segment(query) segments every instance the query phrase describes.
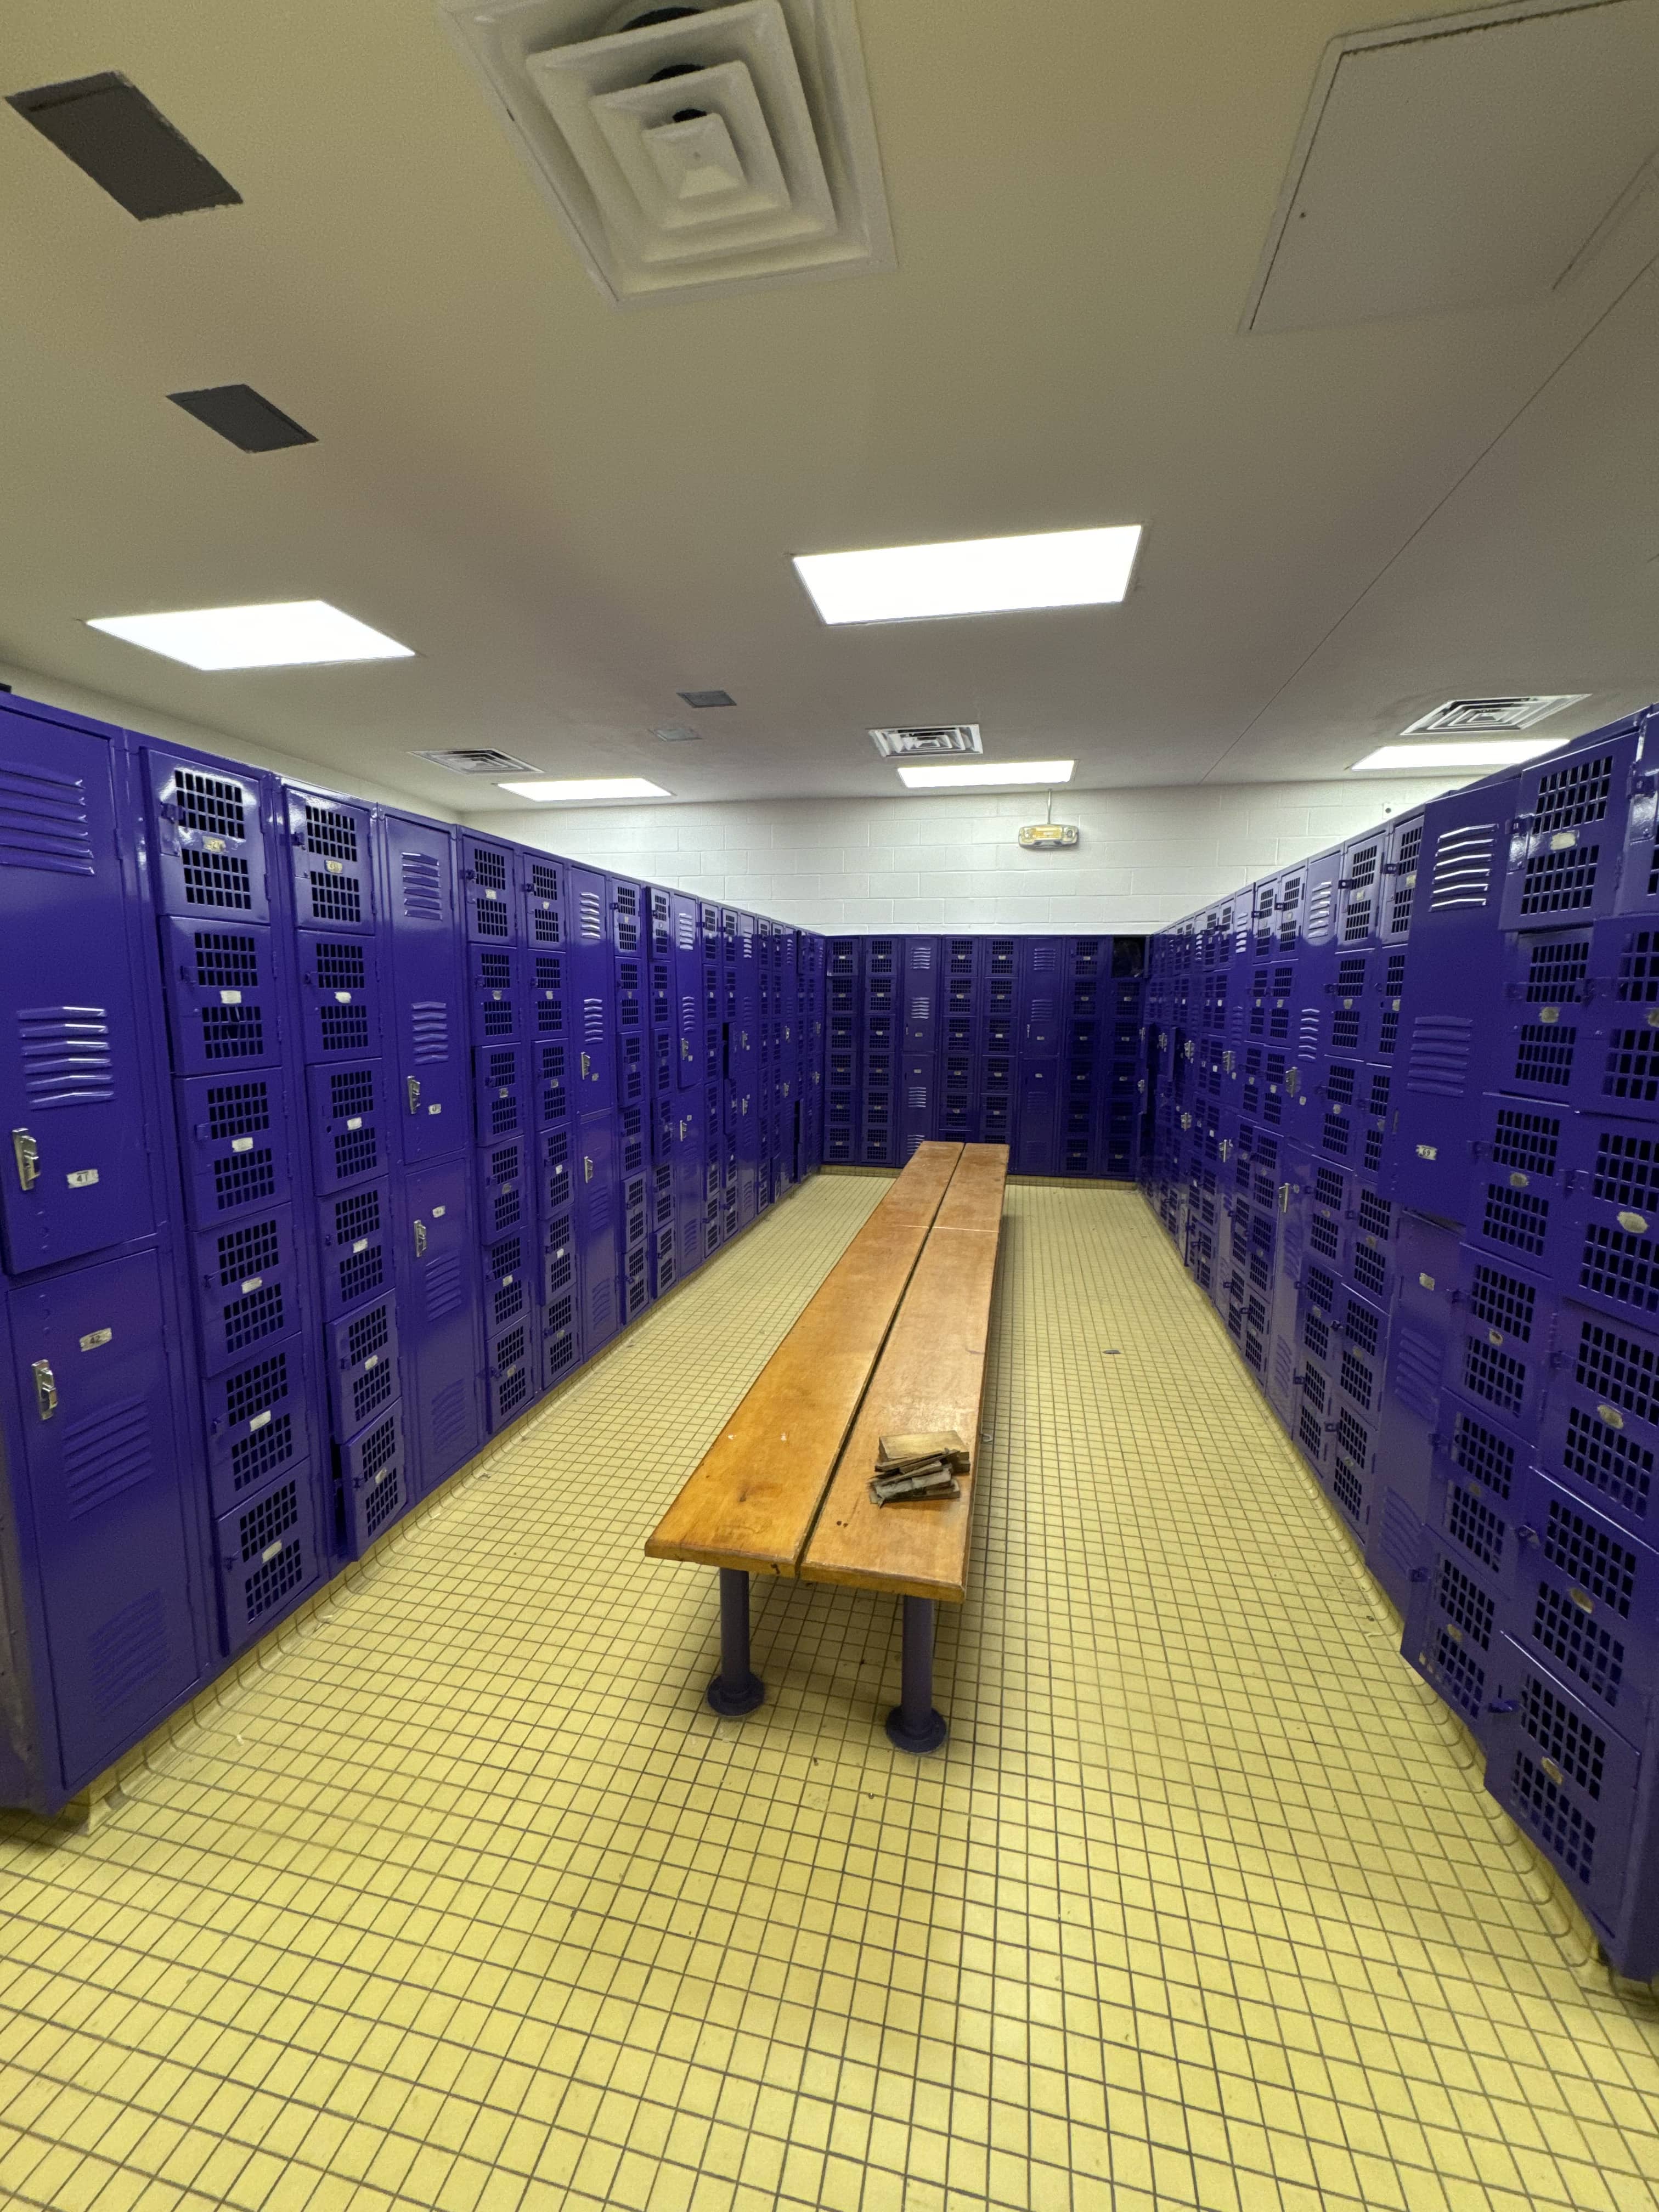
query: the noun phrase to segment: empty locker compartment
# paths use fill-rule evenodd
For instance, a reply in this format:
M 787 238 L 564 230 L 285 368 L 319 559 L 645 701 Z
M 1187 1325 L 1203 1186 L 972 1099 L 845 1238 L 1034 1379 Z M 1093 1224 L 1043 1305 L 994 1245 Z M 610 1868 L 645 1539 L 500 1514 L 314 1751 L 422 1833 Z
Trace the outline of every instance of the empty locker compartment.
M 285 791 L 292 870 L 295 917 L 300 929 L 355 933 L 372 931 L 375 921 L 371 837 L 372 808 L 363 804 L 289 787 Z

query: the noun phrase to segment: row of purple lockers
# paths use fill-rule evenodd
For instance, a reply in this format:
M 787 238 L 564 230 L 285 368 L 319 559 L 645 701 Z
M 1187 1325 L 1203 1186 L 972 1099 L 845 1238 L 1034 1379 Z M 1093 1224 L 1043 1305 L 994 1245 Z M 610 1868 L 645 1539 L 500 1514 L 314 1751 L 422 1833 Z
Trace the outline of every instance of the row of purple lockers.
M 1268 1396 L 1405 1616 L 1404 1653 L 1471 1727 L 1486 1749 L 1488 1787 L 1558 1863 L 1622 1968 L 1645 1976 L 1659 1963 L 1659 1844 L 1644 1790 L 1659 1631 L 1659 1555 L 1649 1540 L 1650 1490 L 1659 1441 L 1659 1280 L 1650 1231 L 1659 1179 L 1644 1052 L 1650 990 L 1642 901 L 1651 896 L 1651 785 L 1641 756 L 1652 719 L 1640 718 L 1518 778 L 1455 794 L 1388 836 L 1418 832 L 1430 891 L 1399 951 L 1356 933 L 1362 954 L 1395 963 L 1367 1024 L 1395 1012 L 1413 1057 L 1395 1063 L 1414 1170 L 1392 1154 L 1364 1169 L 1322 1156 L 1323 1118 L 1303 1105 L 1334 1065 L 1325 1023 L 1354 973 L 1312 964 L 1304 942 L 1263 992 L 1255 945 L 1224 940 L 1224 908 L 1154 948 L 1149 1004 L 1192 1020 L 1192 1079 L 1154 1081 L 1150 1194 L 1218 1305 Z M 1309 1048 L 1304 1078 L 1273 1086 L 1233 1048 L 1278 1014 L 1278 1035 Z M 1408 1210 L 1431 1166 L 1445 1220 Z M 1501 884 L 1480 859 L 1506 835 L 1512 860 Z
M 479 1437 L 479 1176 L 451 830 L 295 789 L 21 702 L 6 702 L 0 766 L 7 816 L 0 893 L 9 941 L 28 950 L 12 975 L 11 1050 L 0 1070 L 14 1133 L 1 1210 L 13 1384 L 3 1395 L 8 1513 L 1 1547 L 21 1723 L 0 1753 L 0 1796 L 50 1809 L 210 1675 L 234 1648 L 313 1589 L 342 1548 L 331 1497 L 360 1507 L 349 1544 L 367 1541 L 404 1498 L 458 1462 Z M 179 1146 L 156 1141 L 174 1091 Z

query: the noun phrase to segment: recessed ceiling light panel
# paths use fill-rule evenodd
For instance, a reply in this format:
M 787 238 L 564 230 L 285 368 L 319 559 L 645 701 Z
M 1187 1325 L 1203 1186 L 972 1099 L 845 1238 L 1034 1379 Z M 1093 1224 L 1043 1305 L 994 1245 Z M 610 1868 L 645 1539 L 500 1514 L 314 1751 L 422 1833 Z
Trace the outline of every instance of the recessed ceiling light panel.
M 212 671 L 342 663 L 412 657 L 412 650 L 321 599 L 89 619 L 88 626 L 197 669 Z
M 1141 530 L 1132 525 L 794 557 L 794 565 L 825 624 L 836 625 L 945 618 L 998 612 L 1118 603 L 1127 593 Z
M 1449 740 L 1438 743 L 1396 744 L 1382 746 L 1352 765 L 1351 772 L 1437 773 L 1442 769 L 1489 769 L 1521 764 L 1571 742 L 1568 737 Z
M 670 799 L 673 794 L 649 780 L 639 777 L 555 780 L 541 779 L 502 781 L 498 787 L 537 803 L 586 804 L 631 799 Z
M 896 770 L 902 782 L 911 790 L 1044 787 L 1070 782 L 1074 769 L 1073 759 L 1039 761 L 902 765 Z

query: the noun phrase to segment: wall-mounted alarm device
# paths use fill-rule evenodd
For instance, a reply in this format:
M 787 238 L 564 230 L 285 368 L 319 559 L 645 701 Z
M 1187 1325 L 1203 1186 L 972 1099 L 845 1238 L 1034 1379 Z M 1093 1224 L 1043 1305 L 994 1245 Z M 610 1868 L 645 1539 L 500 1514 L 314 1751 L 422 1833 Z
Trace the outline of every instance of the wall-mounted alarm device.
M 1079 842 L 1079 830 L 1075 825 L 1046 823 L 1022 827 L 1018 833 L 1018 845 L 1026 849 L 1054 849 L 1076 848 Z

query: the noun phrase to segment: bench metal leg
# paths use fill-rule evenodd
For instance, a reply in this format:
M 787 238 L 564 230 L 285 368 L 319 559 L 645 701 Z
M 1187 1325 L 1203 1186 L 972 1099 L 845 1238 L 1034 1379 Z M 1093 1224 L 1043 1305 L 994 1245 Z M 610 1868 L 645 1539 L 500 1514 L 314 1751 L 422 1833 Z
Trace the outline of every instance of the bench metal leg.
M 918 1754 L 931 1752 L 945 1741 L 948 1733 L 946 1722 L 933 1706 L 933 1667 L 936 1607 L 935 1601 L 906 1595 L 902 1600 L 902 1702 L 889 1713 L 885 1724 L 887 1735 L 895 1747 Z
M 753 1711 L 764 1701 L 764 1686 L 750 1668 L 749 1575 L 745 1571 L 720 1569 L 721 1668 L 708 1686 L 707 1699 L 712 1709 L 724 1717 L 739 1717 Z

